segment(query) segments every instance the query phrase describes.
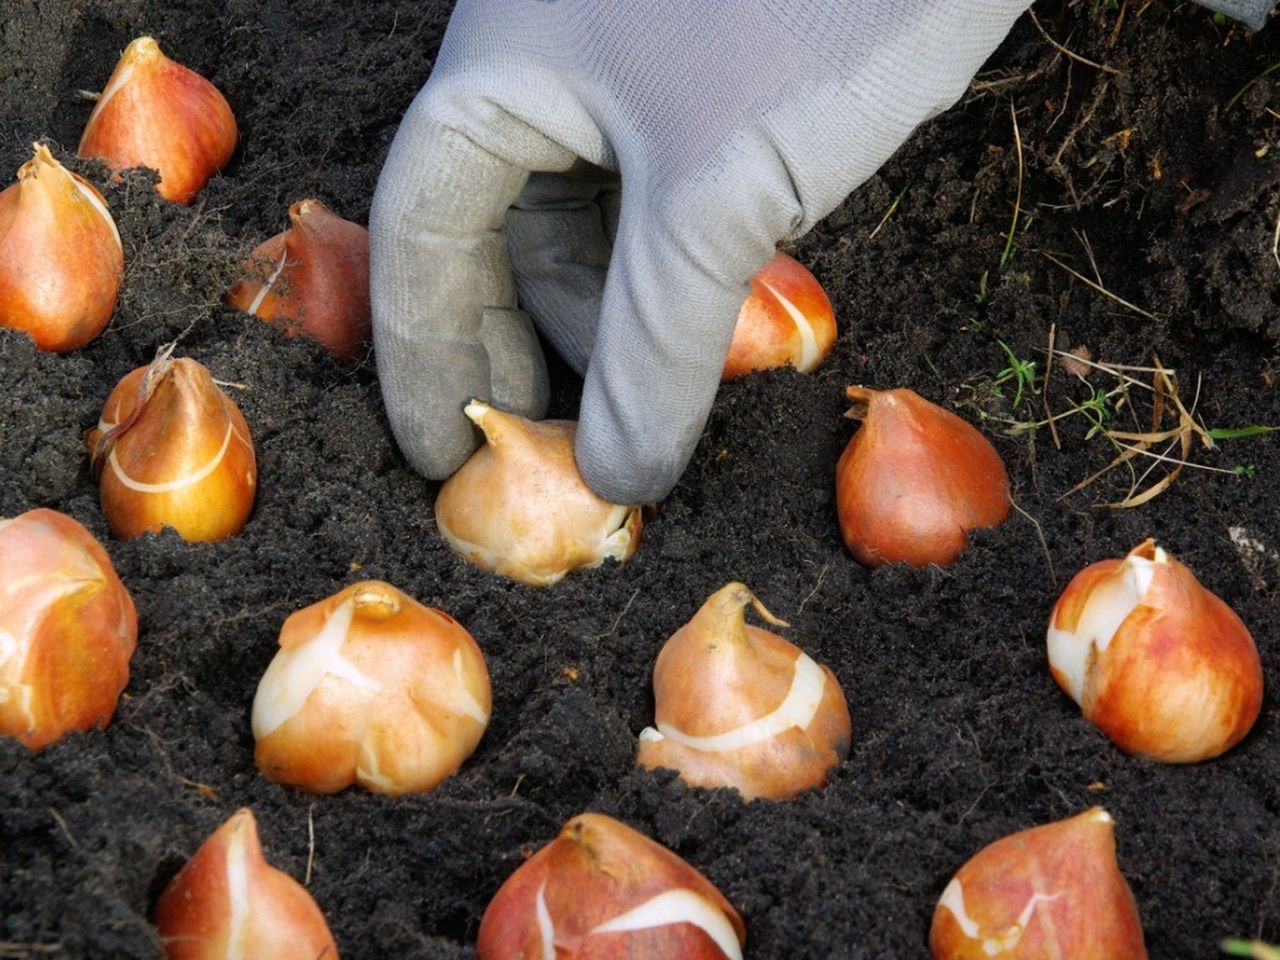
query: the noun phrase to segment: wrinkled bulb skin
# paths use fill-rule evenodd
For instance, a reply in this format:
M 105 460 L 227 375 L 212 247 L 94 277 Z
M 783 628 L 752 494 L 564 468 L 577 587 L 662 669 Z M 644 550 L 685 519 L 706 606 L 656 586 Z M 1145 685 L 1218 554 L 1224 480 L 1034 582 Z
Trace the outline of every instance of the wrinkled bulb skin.
M 868 567 L 904 561 L 914 567 L 951 564 L 966 547 L 968 530 L 1002 524 L 1010 508 L 1008 475 L 998 453 L 986 438 L 963 419 L 904 388 L 881 392 L 856 385 L 846 391 L 854 406 L 849 415 L 863 420 L 840 458 L 836 472 L 836 493 L 839 524 L 846 546 L 858 561 Z
M 331 794 L 352 785 L 390 795 L 427 792 L 457 770 L 478 745 L 492 712 L 489 678 L 483 655 L 469 632 L 448 615 L 422 604 L 380 580 L 353 584 L 329 598 L 289 616 L 280 633 L 280 648 L 258 686 L 252 713 L 256 765 L 266 778 L 312 793 Z
M 478 960 L 513 960 L 518 957 L 568 960 L 741 960 L 746 930 L 736 910 L 704 876 L 682 859 L 637 831 L 609 817 L 586 812 L 570 820 L 558 837 L 519 867 L 495 894 L 482 919 L 477 940 Z
M 30 333 L 41 351 L 66 352 L 82 348 L 102 332 L 114 311 L 124 266 L 121 238 L 103 197 L 91 184 L 62 167 L 43 144 L 34 144 L 34 156 L 17 171 L 18 182 L 0 192 L 0 326 Z
M 167 200 L 189 205 L 208 180 L 231 160 L 237 141 L 237 126 L 231 108 L 220 92 L 205 78 L 165 56 L 153 38 L 144 36 L 129 44 L 103 90 L 87 122 L 78 150 L 79 157 L 101 159 L 116 171 L 140 166 L 157 170 L 161 178 L 156 190 Z
M 338 950 L 323 914 L 307 890 L 290 876 L 269 864 L 264 856 L 254 815 L 243 807 L 212 834 L 164 889 L 152 915 L 168 960 L 226 960 L 230 958 L 268 958 L 275 960 L 338 960 Z
M 472 400 L 465 413 L 483 432 L 486 442 L 442 486 L 435 505 L 436 526 L 453 549 L 472 564 L 531 586 L 549 586 L 574 569 L 599 566 L 607 558 L 625 562 L 638 548 L 641 528 L 641 508 L 609 503 L 593 492 L 581 477 L 573 454 L 577 423 L 570 421 L 531 421 Z
M 779 251 L 750 281 L 751 292 L 740 310 L 722 377 L 726 382 L 754 371 L 790 365 L 803 374 L 812 371 L 829 355 L 837 337 L 837 325 L 830 301 L 820 283 L 807 268 L 786 254 Z
M 337 216 L 318 200 L 308 199 L 296 202 L 289 208 L 290 228 L 256 247 L 244 267 L 244 277 L 225 295 L 227 305 L 278 325 L 289 336 L 309 336 L 345 362 L 357 358 L 372 337 L 369 284 L 369 240 L 367 228 Z
M 1258 651 L 1246 626 L 1220 598 L 1202 586 L 1189 569 L 1148 539 L 1122 559 L 1103 560 L 1084 569 L 1068 585 L 1051 613 L 1047 641 L 1050 670 L 1056 682 L 1080 705 L 1083 715 L 1125 751 L 1168 763 L 1193 763 L 1219 756 L 1243 739 L 1259 716 L 1263 693 L 1263 678 Z
M 831 769 L 848 757 L 852 723 L 845 698 L 833 671 L 812 661 L 802 650 L 776 634 L 744 623 L 745 608 L 751 604 L 772 625 L 787 626 L 770 614 L 744 584 L 731 582 L 709 598 L 693 619 L 670 638 L 658 656 L 654 674 L 656 727 L 642 731 L 636 763 L 646 768 L 674 768 L 691 787 L 735 787 L 746 801 L 760 797 L 783 799 L 824 784 Z
M 1041 960 L 1048 957 L 1075 960 L 1145 960 L 1147 955 L 1136 903 L 1115 859 L 1114 820 L 1097 806 L 1074 817 L 1011 834 L 987 846 L 965 863 L 945 888 L 934 914 L 930 934 L 932 960 Z
M 189 358 L 171 359 L 165 356 L 126 375 L 108 397 L 97 426 L 85 435 L 92 466 L 99 478 L 102 509 L 116 538 L 127 539 L 171 527 L 187 541 L 218 541 L 234 535 L 244 526 L 252 510 L 257 483 L 256 461 L 249 428 L 235 403 L 217 386 L 206 367 Z
M 107 726 L 129 677 L 129 664 L 137 643 L 137 616 L 132 598 L 118 577 L 108 555 L 92 534 L 73 518 L 49 509 L 35 509 L 0 523 L 0 734 L 15 737 L 31 750 L 39 750 L 73 731 L 85 731 Z

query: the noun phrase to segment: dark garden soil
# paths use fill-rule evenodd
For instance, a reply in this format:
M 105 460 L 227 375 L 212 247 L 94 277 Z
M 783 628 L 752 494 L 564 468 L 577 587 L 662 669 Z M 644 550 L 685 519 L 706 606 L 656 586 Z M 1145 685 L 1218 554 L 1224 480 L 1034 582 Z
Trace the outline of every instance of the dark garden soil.
M 103 189 L 121 228 L 128 264 L 121 301 L 108 331 L 72 356 L 39 354 L 24 335 L 0 333 L 0 516 L 50 505 L 109 539 L 80 441 L 114 383 L 172 337 L 230 386 L 256 437 L 261 490 L 248 528 L 227 543 L 194 545 L 168 534 L 108 545 L 142 620 L 131 678 L 111 727 L 30 754 L 11 739 L 0 743 L 0 956 L 157 957 L 162 947 L 147 919 L 161 889 L 204 838 L 241 805 L 255 810 L 269 859 L 310 886 L 346 958 L 468 958 L 486 902 L 516 866 L 578 811 L 601 810 L 636 826 L 701 868 L 745 917 L 750 958 L 923 957 L 933 905 L 950 875 L 977 849 L 1006 833 L 1104 804 L 1118 822 L 1118 860 L 1135 893 L 1153 958 L 1213 957 L 1224 936 L 1280 937 L 1280 442 L 1267 435 L 1192 447 L 1193 467 L 1140 509 L 1107 509 L 1130 485 L 1124 468 L 1064 497 L 1116 453 L 1079 412 L 1059 423 L 1060 450 L 1047 429 L 1007 436 L 1005 421 L 1044 417 L 1043 383 L 1016 399 L 1000 340 L 1042 374 L 1048 337 L 1110 363 L 1175 367 L 1182 397 L 1211 428 L 1280 423 L 1280 267 L 1272 253 L 1280 180 L 1280 73 L 1249 83 L 1280 58 L 1280 26 L 1253 35 L 1171 0 L 1039 2 L 1043 32 L 1107 70 L 1067 57 L 1024 15 L 959 107 L 929 124 L 869 183 L 792 250 L 829 289 L 843 328 L 833 356 L 815 375 L 771 372 L 724 387 L 688 473 L 650 521 L 635 559 L 535 591 L 480 572 L 455 558 L 433 528 L 434 485 L 409 470 L 390 437 L 371 356 L 352 369 L 218 303 L 243 253 L 285 225 L 288 203 L 312 195 L 361 223 L 399 116 L 430 71 L 449 5 L 408 0 L 6 0 L 0 24 L 0 167 L 6 182 L 41 137 L 68 160 L 92 105 L 76 91 L 100 89 L 125 43 L 143 32 L 222 88 L 239 117 L 242 142 L 232 165 L 187 209 L 158 200 L 141 172 L 113 186 L 98 165 L 72 162 Z M 465 623 L 486 654 L 494 685 L 493 721 L 475 756 L 434 794 L 394 800 L 356 790 L 317 798 L 267 783 L 253 767 L 249 706 L 285 615 L 361 578 L 383 578 Z M 1069 576 L 1092 560 L 1121 555 L 1149 535 L 1157 537 L 1244 618 L 1261 650 L 1269 690 L 1254 732 L 1224 758 L 1192 767 L 1164 766 L 1120 754 L 1050 680 L 1043 647 L 1047 613 Z M 652 719 L 651 667 L 659 645 L 728 579 L 742 579 L 793 628 L 785 633 L 836 672 L 852 706 L 854 748 L 826 787 L 788 802 L 741 803 L 735 793 L 686 789 L 673 775 L 632 769 L 635 735 Z M 863 570 L 843 548 L 834 519 L 833 466 L 855 425 L 841 416 L 848 384 L 906 385 L 980 423 L 1007 461 L 1018 511 L 948 568 Z M 1119 382 L 1104 372 L 1081 380 L 1057 366 L 1047 382 L 1047 407 L 1060 413 Z M 1147 429 L 1151 394 L 1135 385 L 1108 405 L 1117 429 Z M 580 381 L 556 364 L 553 416 L 575 417 Z M 1021 220 L 1002 268 L 1019 178 L 1010 104 L 1023 142 Z M 1064 269 L 1102 281 L 1106 296 Z

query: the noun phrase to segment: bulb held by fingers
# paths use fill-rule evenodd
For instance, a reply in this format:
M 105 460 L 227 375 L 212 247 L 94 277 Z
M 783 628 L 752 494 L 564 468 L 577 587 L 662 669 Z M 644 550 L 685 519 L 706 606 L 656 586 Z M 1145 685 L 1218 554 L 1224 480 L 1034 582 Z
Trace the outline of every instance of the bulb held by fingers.
M 607 558 L 623 562 L 637 550 L 641 526 L 640 507 L 608 503 L 593 492 L 582 479 L 573 456 L 577 423 L 566 421 L 532 421 L 473 400 L 464 412 L 483 431 L 486 441 L 441 488 L 435 507 L 437 527 L 453 549 L 473 564 L 532 586 L 552 585 L 573 569 L 598 566 Z
M 832 306 L 822 286 L 809 270 L 780 250 L 751 280 L 751 292 L 740 311 L 722 377 L 726 381 L 753 371 L 790 365 L 803 374 L 815 369 L 830 353 L 837 336 L 837 327 Z
M 641 732 L 637 763 L 647 768 L 674 768 L 687 784 L 703 787 L 735 787 L 746 801 L 760 796 L 779 800 L 823 784 L 832 768 L 847 758 L 852 731 L 848 706 L 833 672 L 775 633 L 745 624 L 745 608 L 751 604 L 769 624 L 787 626 L 771 615 L 745 585 L 731 582 L 710 597 L 692 620 L 670 637 L 658 657 L 654 673 L 656 727 Z
M 1084 569 L 1070 582 L 1051 614 L 1047 640 L 1050 669 L 1056 681 L 1080 706 L 1083 714 L 1125 751 L 1172 763 L 1191 763 L 1215 757 L 1234 746 L 1249 732 L 1261 709 L 1263 680 L 1259 653 L 1247 628 L 1223 601 L 1201 585 L 1192 572 L 1149 539 L 1121 559 L 1103 560 Z

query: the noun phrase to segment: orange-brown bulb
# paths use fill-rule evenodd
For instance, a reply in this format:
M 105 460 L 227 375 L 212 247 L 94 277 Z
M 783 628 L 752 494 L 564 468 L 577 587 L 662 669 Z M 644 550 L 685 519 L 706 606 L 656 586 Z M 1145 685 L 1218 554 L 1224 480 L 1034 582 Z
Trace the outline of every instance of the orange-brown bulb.
M 813 371 L 829 354 L 837 337 L 837 325 L 831 304 L 822 286 L 809 270 L 785 253 L 779 252 L 750 280 L 751 292 L 740 311 L 722 378 L 727 381 L 752 371 L 790 365 L 803 373 Z
M 674 768 L 687 784 L 704 787 L 736 787 L 746 801 L 760 796 L 779 800 L 823 784 L 831 769 L 847 757 L 851 734 L 849 710 L 835 675 L 781 636 L 745 623 L 745 607 L 751 603 L 770 624 L 783 626 L 742 583 L 730 583 L 712 595 L 689 623 L 679 629 L 660 650 L 654 673 L 656 727 L 642 731 L 636 763 L 647 768 Z
M 73 518 L 49 509 L 34 509 L 11 519 L 0 519 L 0 734 L 15 737 L 35 751 L 72 732 L 107 726 L 129 677 L 129 663 L 138 641 L 135 605 L 116 573 L 108 555 L 92 534 Z
M 97 426 L 86 435 L 92 466 L 99 476 L 102 507 L 115 537 L 125 539 L 171 527 L 189 542 L 222 540 L 241 530 L 252 509 L 256 487 L 256 462 L 249 429 L 238 407 L 214 382 L 208 370 L 193 359 L 163 357 L 126 375 L 109 396 Z
M 368 229 L 336 215 L 316 199 L 296 201 L 289 209 L 291 228 L 256 247 L 244 269 L 245 276 L 225 296 L 229 306 L 280 325 L 287 334 L 310 336 L 343 360 L 353 360 L 371 337 Z
M 81 348 L 102 332 L 110 319 L 116 303 L 124 263 L 121 239 L 102 195 L 86 181 L 66 170 L 43 144 L 35 144 L 33 158 L 18 168 L 18 182 L 0 192 L 0 326 L 28 332 L 41 350 L 64 352 Z
M 531 421 L 472 400 L 464 412 L 483 432 L 487 442 L 442 486 L 435 507 L 437 527 L 456 552 L 478 566 L 534 586 L 552 585 L 573 569 L 598 566 L 606 557 L 624 562 L 638 546 L 641 523 L 639 507 L 611 504 L 592 492 L 580 475 L 574 457 L 575 422 L 566 421 Z
M 1213 758 L 1231 748 L 1245 736 L 1259 715 L 1264 688 L 1259 655 L 1250 633 L 1237 615 L 1217 596 L 1202 586 L 1189 569 L 1149 539 L 1121 559 L 1103 560 L 1084 569 L 1069 583 L 1051 614 L 1047 640 L 1050 669 L 1057 683 L 1080 705 L 1083 714 L 1125 751 L 1167 762 L 1188 763 Z
M 279 650 L 260 682 L 252 709 L 256 764 L 266 778 L 311 792 L 331 794 L 355 783 L 372 791 L 395 795 L 429 791 L 455 771 L 477 746 L 488 723 L 491 707 L 489 678 L 482 653 L 469 632 L 448 615 L 419 603 L 387 583 L 365 580 L 288 617 L 281 631 Z
M 207 839 L 161 894 L 152 917 L 169 960 L 226 960 L 230 958 L 270 958 L 276 960 L 338 960 L 337 948 L 320 907 L 301 884 L 265 860 L 252 810 L 243 807 Z
M 675 854 L 626 825 L 602 814 L 586 813 L 569 820 L 558 837 L 518 868 L 497 892 L 482 918 L 477 941 L 478 960 L 510 960 L 517 957 L 579 960 L 741 960 L 746 928 L 734 908 L 704 876 Z
M 225 98 L 208 80 L 165 56 L 154 39 L 144 35 L 128 45 L 101 94 L 83 132 L 77 153 L 83 157 L 99 158 L 116 170 L 142 166 L 157 170 L 161 178 L 156 190 L 166 199 L 189 205 L 205 183 L 231 159 L 237 140 L 236 120 Z
M 905 388 L 879 391 L 857 386 L 848 388 L 847 395 L 856 404 L 849 414 L 864 421 L 840 457 L 836 472 L 837 511 L 843 539 L 856 560 L 870 567 L 901 561 L 917 566 L 950 564 L 966 546 L 968 530 L 1002 524 L 1010 507 L 1008 479 L 1003 462 L 988 440 L 967 422 Z
M 1098 807 L 1073 817 L 1009 835 L 987 846 L 965 863 L 946 887 L 935 911 L 929 938 L 933 960 L 1037 960 L 1060 957 L 1077 960 L 1144 960 L 1147 956 L 1135 900 L 1116 863 L 1113 819 Z

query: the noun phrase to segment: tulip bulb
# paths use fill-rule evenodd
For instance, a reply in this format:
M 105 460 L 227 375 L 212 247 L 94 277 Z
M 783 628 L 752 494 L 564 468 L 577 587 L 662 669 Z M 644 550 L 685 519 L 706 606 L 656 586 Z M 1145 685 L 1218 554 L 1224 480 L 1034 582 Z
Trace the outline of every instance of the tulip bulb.
M 236 120 L 225 98 L 208 80 L 165 56 L 154 39 L 145 35 L 129 43 L 88 119 L 78 150 L 80 156 L 101 159 L 116 170 L 142 166 L 157 170 L 161 178 L 156 190 L 166 199 L 188 205 L 211 176 L 228 164 L 237 143 Z
M 352 360 L 371 335 L 368 229 L 334 214 L 316 199 L 295 202 L 289 209 L 290 229 L 266 241 L 253 251 L 245 268 L 245 277 L 226 294 L 227 305 L 281 325 L 288 335 L 307 335 L 344 360 Z
M 864 421 L 840 457 L 836 472 L 837 511 L 843 539 L 856 560 L 869 567 L 902 560 L 915 567 L 950 564 L 965 547 L 967 530 L 1001 524 L 1010 509 L 1008 478 L 1002 461 L 988 440 L 967 422 L 905 388 L 880 392 L 855 385 L 846 392 L 855 405 L 848 415 Z
M 0 192 L 0 326 L 28 332 L 41 350 L 64 352 L 81 348 L 103 331 L 115 308 L 124 263 L 121 239 L 103 197 L 91 184 L 62 167 L 43 144 L 34 144 L 34 157 L 18 168 L 18 182 Z
M 778 800 L 823 784 L 830 770 L 847 757 L 851 734 L 850 714 L 842 691 L 831 669 L 819 665 L 783 637 L 745 623 L 745 608 L 749 603 L 773 626 L 788 625 L 772 616 L 744 584 L 731 582 L 710 597 L 690 622 L 670 637 L 658 656 L 654 674 L 656 727 L 641 732 L 637 763 L 647 768 L 675 768 L 686 783 L 701 787 L 735 787 L 746 801 L 760 796 Z
M 217 541 L 240 531 L 252 509 L 256 485 L 256 462 L 249 428 L 235 403 L 215 384 L 206 367 L 189 358 L 172 359 L 165 353 L 150 365 L 136 369 L 122 379 L 109 396 L 97 427 L 89 431 L 86 438 L 94 471 L 99 475 L 102 507 L 115 537 L 125 539 L 171 527 L 188 541 Z
M 306 889 L 286 873 L 270 865 L 264 857 L 254 816 L 251 810 L 243 807 L 211 835 L 167 886 L 158 900 L 153 918 L 169 960 L 227 960 L 231 958 L 270 958 L 274 960 L 338 960 L 337 948 L 322 912 Z
M 574 458 L 575 421 L 534 422 L 474 400 L 464 410 L 484 434 L 487 442 L 442 486 L 435 505 L 437 527 L 453 549 L 473 564 L 533 586 L 552 585 L 573 569 L 599 566 L 606 557 L 625 562 L 638 546 L 641 525 L 640 508 L 609 503 L 595 494 L 583 481 Z
M 746 930 L 736 910 L 704 876 L 673 853 L 621 822 L 600 814 L 586 813 L 569 820 L 558 837 L 518 868 L 493 897 L 481 921 L 477 943 L 478 960 L 510 960 L 517 957 L 544 960 L 605 960 L 624 957 L 634 960 L 741 960 Z
M 443 612 L 424 606 L 385 582 L 369 581 L 353 584 L 335 595 L 289 616 L 280 632 L 280 649 L 261 680 L 254 700 L 252 718 L 257 768 L 269 779 L 315 793 L 334 793 L 354 783 L 376 792 L 395 795 L 430 791 L 456 770 L 478 745 L 490 717 L 491 695 L 487 669 L 481 651 L 468 631 Z
M 72 732 L 107 726 L 129 677 L 129 664 L 138 640 L 135 605 L 116 573 L 108 555 L 92 534 L 73 518 L 49 509 L 37 509 L 0 523 L 0 734 L 15 737 L 35 751 Z
M 810 271 L 780 250 L 750 281 L 751 292 L 740 311 L 722 376 L 722 380 L 730 380 L 755 370 L 791 365 L 803 374 L 815 369 L 830 353 L 838 333 L 833 309 L 824 289 Z
M 1059 685 L 1081 706 L 1084 715 L 1125 751 L 1172 763 L 1189 763 L 1212 758 L 1231 748 L 1247 734 L 1259 714 L 1264 689 L 1260 658 L 1248 629 L 1224 602 L 1200 584 L 1190 570 L 1148 539 L 1122 559 L 1103 560 L 1082 570 L 1068 585 L 1051 614 L 1047 640 L 1050 671 Z
M 1039 960 L 1043 958 L 1071 958 L 1075 960 L 1146 960 L 1146 952 L 1135 900 L 1115 860 L 1114 820 L 1097 806 L 1075 817 L 1011 834 L 987 846 L 963 865 L 946 887 L 935 911 L 929 938 L 933 960 Z

